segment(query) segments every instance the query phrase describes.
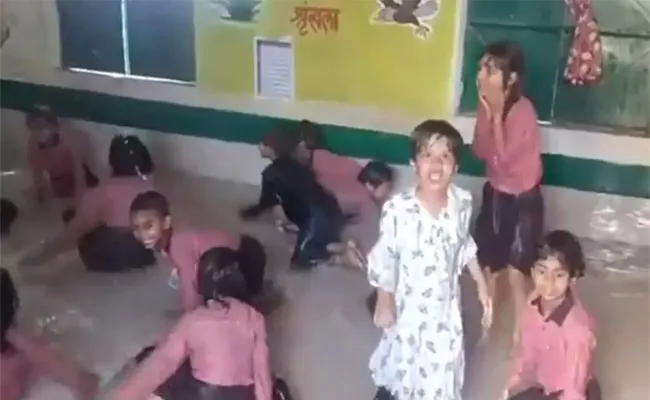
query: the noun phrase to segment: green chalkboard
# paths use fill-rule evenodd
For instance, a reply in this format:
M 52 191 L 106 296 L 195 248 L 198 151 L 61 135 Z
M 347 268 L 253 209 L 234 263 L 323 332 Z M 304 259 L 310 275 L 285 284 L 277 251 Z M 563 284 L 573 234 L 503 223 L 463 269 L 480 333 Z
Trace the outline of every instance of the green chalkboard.
M 187 82 L 194 82 L 196 77 L 193 8 L 194 2 L 190 0 L 127 0 L 126 4 L 127 28 L 129 55 L 130 73 L 136 75 L 170 79 Z
M 581 87 L 573 86 L 564 81 L 563 74 L 573 35 L 573 20 L 562 0 L 468 0 L 468 15 L 465 35 L 463 73 L 463 88 L 460 105 L 460 112 L 474 112 L 477 106 L 476 77 L 478 60 L 485 44 L 499 40 L 519 41 L 526 54 L 527 73 L 524 79 L 524 91 L 536 106 L 540 120 L 563 124 L 572 124 L 629 128 L 641 134 L 648 134 L 650 130 L 650 20 L 644 17 L 650 10 L 650 4 L 631 0 L 593 0 L 594 10 L 599 21 L 604 52 L 604 72 L 602 80 L 597 84 Z
M 61 47 L 61 63 L 63 68 L 79 68 L 97 71 L 124 73 L 124 56 L 122 42 L 122 17 L 120 0 L 57 0 Z

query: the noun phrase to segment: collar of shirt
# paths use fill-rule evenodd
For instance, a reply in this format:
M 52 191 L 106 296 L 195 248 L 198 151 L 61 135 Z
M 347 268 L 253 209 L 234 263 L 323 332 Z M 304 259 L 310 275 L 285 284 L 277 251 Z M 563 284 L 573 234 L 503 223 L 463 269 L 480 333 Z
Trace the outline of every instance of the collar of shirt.
M 572 309 L 574 305 L 574 301 L 573 296 L 570 291 L 569 291 L 562 302 L 543 320 L 546 322 L 555 322 L 558 326 L 562 326 L 567 317 Z M 531 302 L 532 305 L 536 307 L 541 317 L 543 317 L 543 313 L 541 307 L 541 297 L 538 297 Z

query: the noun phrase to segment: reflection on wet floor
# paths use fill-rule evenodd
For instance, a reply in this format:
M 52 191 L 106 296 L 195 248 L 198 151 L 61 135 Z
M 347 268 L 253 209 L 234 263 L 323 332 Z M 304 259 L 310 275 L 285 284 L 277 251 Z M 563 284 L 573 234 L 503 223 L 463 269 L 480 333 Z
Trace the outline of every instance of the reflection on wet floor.
M 379 337 L 366 308 L 365 300 L 370 291 L 362 272 L 323 267 L 309 273 L 291 273 L 287 268 L 292 239 L 278 233 L 268 220 L 244 224 L 237 219 L 236 209 L 256 197 L 256 189 L 249 186 L 195 178 L 161 180 L 160 185 L 171 199 L 175 219 L 203 226 L 217 226 L 254 235 L 264 242 L 269 253 L 268 274 L 284 292 L 286 302 L 269 317 L 269 332 L 274 369 L 292 385 L 297 400 L 370 399 L 374 393 L 367 369 L 368 358 Z M 73 252 L 66 253 L 44 265 L 16 270 L 14 261 L 31 246 L 54 233 L 61 223 L 55 210 L 39 211 L 21 187 L 19 178 L 3 178 L 3 194 L 20 204 L 21 215 L 12 236 L 2 241 L 2 265 L 10 269 L 18 283 L 21 296 L 21 323 L 48 336 L 52 341 L 109 380 L 131 356 L 155 339 L 170 326 L 177 309 L 176 293 L 167 285 L 168 269 L 162 267 L 120 275 L 87 274 Z M 634 400 L 647 398 L 650 391 L 650 274 L 648 250 L 625 245 L 584 241 L 590 261 L 588 275 L 579 284 L 578 290 L 584 303 L 598 320 L 596 370 L 608 400 Z M 502 388 L 508 367 L 511 309 L 505 302 L 499 309 L 490 342 L 482 347 L 473 346 L 479 325 L 478 308 L 471 279 L 463 278 L 464 313 L 469 346 L 473 349 L 468 356 L 466 400 L 495 399 Z M 51 383 L 40 383 L 29 400 L 57 400 L 70 398 L 67 392 Z

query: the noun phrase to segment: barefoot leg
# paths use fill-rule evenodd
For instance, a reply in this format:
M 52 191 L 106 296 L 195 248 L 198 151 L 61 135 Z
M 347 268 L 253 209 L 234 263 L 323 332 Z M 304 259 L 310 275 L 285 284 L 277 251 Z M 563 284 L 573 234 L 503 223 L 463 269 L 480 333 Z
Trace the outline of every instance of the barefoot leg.
M 514 320 L 513 341 L 512 346 L 513 350 L 517 348 L 519 344 L 521 324 L 520 321 L 522 313 L 526 303 L 527 295 L 526 277 L 521 271 L 509 265 L 508 270 L 508 278 L 514 306 Z

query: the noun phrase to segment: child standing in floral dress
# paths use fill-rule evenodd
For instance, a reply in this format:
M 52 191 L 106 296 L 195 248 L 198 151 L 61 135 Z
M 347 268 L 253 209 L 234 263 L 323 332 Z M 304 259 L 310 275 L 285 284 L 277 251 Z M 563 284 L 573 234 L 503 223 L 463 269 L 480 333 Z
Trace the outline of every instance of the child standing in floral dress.
M 412 160 L 417 176 L 417 187 L 394 196 L 383 206 L 380 227 L 380 238 L 368 255 L 368 280 L 379 292 L 374 314 L 375 324 L 383 329 L 383 335 L 369 362 L 372 377 L 378 389 L 375 400 L 460 400 L 464 376 L 463 327 L 461 317 L 459 276 L 466 265 L 477 284 L 479 298 L 483 306 L 483 326 L 486 330 L 491 324 L 491 301 L 484 276 L 476 260 L 476 247 L 469 230 L 472 207 L 471 194 L 451 183 L 463 144 L 462 138 L 458 131 L 445 120 L 427 120 L 416 127 L 412 135 Z

